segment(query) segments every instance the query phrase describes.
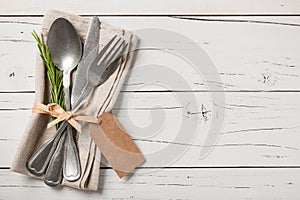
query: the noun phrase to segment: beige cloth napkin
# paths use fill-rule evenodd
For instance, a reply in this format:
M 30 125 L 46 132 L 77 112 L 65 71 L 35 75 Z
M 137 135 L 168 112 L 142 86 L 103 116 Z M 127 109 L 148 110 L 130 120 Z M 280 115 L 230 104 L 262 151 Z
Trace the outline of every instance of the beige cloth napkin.
M 116 100 L 127 73 L 133 61 L 134 55 L 134 50 L 137 46 L 138 40 L 132 33 L 105 23 L 101 21 L 100 26 L 100 45 L 102 48 L 113 35 L 122 35 L 129 43 L 127 54 L 125 55 L 123 61 L 113 75 L 102 85 L 97 88 L 91 101 L 92 105 L 89 112 L 94 114 L 96 109 L 99 117 L 104 111 L 109 112 L 112 108 Z M 12 171 L 16 172 L 40 179 L 44 177 L 38 177 L 31 174 L 26 170 L 26 163 L 28 159 L 37 148 L 54 134 L 55 128 L 46 129 L 47 123 L 51 120 L 50 116 L 41 114 L 33 113 L 31 118 L 28 123 L 25 131 L 22 137 L 13 162 L 11 168 Z M 89 131 L 82 127 L 84 131 L 78 135 L 76 143 L 77 143 L 80 159 L 82 174 L 79 180 L 75 182 L 62 181 L 62 185 L 64 185 L 79 189 L 94 190 L 98 190 L 100 186 L 99 184 L 100 156 L 101 154 L 89 135 Z M 46 38 L 51 25 L 56 18 L 63 17 L 69 20 L 73 25 L 84 43 L 90 22 L 90 19 L 85 18 L 75 15 L 68 14 L 63 12 L 51 10 L 45 16 L 42 25 L 42 32 Z M 35 101 L 47 104 L 49 101 L 49 84 L 46 75 L 46 70 L 38 53 L 37 57 L 36 68 L 36 90 Z

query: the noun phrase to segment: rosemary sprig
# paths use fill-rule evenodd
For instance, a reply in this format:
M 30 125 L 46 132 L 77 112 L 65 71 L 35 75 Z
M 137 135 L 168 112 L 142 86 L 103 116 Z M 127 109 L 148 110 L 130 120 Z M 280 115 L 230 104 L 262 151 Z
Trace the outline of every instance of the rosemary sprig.
M 33 30 L 32 34 L 37 43 L 38 49 L 39 49 L 40 55 L 47 70 L 47 76 L 50 83 L 50 102 L 59 104 L 60 106 L 64 108 L 64 96 L 63 85 L 63 81 L 62 77 L 63 75 L 62 71 L 58 70 L 52 60 L 51 57 L 50 51 L 47 45 L 45 44 L 43 34 L 39 35 L 34 31 Z M 56 124 L 56 129 L 58 129 L 60 125 L 61 124 Z

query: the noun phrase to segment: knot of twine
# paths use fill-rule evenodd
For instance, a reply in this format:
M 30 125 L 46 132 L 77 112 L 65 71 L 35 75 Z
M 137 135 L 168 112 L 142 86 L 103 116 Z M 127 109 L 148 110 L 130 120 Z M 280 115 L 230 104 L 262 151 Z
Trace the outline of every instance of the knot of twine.
M 87 110 L 90 105 L 88 102 L 87 105 L 81 109 L 80 108 L 82 105 L 86 103 L 86 101 L 82 101 L 74 110 L 70 111 L 65 111 L 61 106 L 56 103 L 51 103 L 47 105 L 37 102 L 35 102 L 32 111 L 36 113 L 46 114 L 50 114 L 52 116 L 56 118 L 56 119 L 48 123 L 47 128 L 53 127 L 56 124 L 60 122 L 65 120 L 79 132 L 81 132 L 81 125 L 76 121 L 83 121 L 93 123 L 100 123 L 99 119 L 95 117 L 81 114 L 83 113 Z

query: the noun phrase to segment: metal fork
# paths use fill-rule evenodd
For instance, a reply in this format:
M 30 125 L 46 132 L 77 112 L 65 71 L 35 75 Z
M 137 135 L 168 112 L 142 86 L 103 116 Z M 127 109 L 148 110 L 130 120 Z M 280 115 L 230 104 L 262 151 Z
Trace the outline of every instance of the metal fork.
M 56 186 L 61 182 L 62 178 L 63 165 L 64 153 L 63 142 L 65 137 L 61 136 L 68 124 L 68 123 L 64 121 L 58 130 L 53 137 L 40 146 L 36 152 L 31 156 L 27 163 L 27 167 L 28 171 L 35 175 L 39 176 L 43 174 L 48 166 L 45 177 L 45 183 L 51 186 Z M 117 63 L 121 60 L 123 54 L 127 46 L 127 45 L 124 39 L 114 36 L 104 47 L 97 56 L 89 67 L 88 74 L 87 72 L 88 81 L 83 90 L 77 102 L 75 107 L 82 101 L 86 98 L 89 97 L 95 88 L 96 87 L 104 83 L 110 76 L 114 72 L 118 65 Z M 47 165 L 50 160 L 49 166 Z
M 97 87 L 103 84 L 113 73 L 117 68 L 118 67 L 117 63 L 119 62 L 122 57 L 124 52 L 128 45 L 123 38 L 117 38 L 117 36 L 114 36 L 109 42 L 101 51 L 94 60 L 89 69 L 87 74 L 88 78 L 88 82 L 84 88 L 78 100 L 78 102 L 80 102 L 87 98 L 93 90 L 93 88 Z

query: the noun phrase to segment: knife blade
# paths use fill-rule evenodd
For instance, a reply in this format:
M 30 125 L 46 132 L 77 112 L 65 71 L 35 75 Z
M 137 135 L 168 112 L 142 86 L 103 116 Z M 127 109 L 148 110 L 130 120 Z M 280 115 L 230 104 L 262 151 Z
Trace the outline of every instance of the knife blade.
M 87 57 L 91 58 L 95 58 L 97 55 L 98 51 L 96 47 L 98 46 L 99 42 L 100 26 L 100 22 L 98 18 L 99 17 L 93 17 L 89 30 L 87 35 L 88 35 L 84 45 L 84 47 L 82 59 L 78 66 L 76 74 L 74 81 L 72 93 L 71 98 L 71 102 L 73 109 L 77 102 L 82 91 L 88 80 L 87 81 L 87 76 L 88 66 L 92 63 L 93 59 L 87 59 Z

